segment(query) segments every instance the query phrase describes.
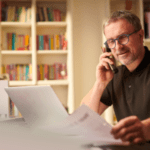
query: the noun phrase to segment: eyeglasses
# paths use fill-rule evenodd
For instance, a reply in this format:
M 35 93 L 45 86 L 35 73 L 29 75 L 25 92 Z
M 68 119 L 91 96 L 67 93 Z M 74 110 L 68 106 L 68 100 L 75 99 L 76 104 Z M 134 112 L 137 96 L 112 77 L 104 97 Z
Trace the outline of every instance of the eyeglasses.
M 135 31 L 129 34 L 123 34 L 119 36 L 119 37 L 115 39 L 111 39 L 107 40 L 104 44 L 109 48 L 111 49 L 115 48 L 116 44 L 116 40 L 120 43 L 118 44 L 124 45 L 128 43 L 129 41 L 129 36 L 139 31 L 138 29 L 137 31 Z

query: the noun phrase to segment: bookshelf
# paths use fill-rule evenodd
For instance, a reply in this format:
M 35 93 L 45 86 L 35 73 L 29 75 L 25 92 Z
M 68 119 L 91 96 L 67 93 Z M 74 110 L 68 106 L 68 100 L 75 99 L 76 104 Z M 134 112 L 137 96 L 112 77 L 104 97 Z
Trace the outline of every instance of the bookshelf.
M 52 87 L 60 100 L 65 107 L 68 107 L 69 113 L 72 113 L 74 110 L 74 91 L 73 86 L 74 88 L 73 79 L 73 52 L 72 29 L 72 15 L 73 17 L 72 10 L 73 0 L 24 0 L 20 1 L 14 0 L 2 0 L 2 4 L 4 1 L 6 5 L 10 7 L 10 12 L 7 12 L 7 19 L 13 17 L 8 17 L 8 13 L 12 12 L 11 8 L 15 7 L 16 10 L 22 7 L 22 11 L 26 9 L 26 19 L 23 15 L 21 19 L 12 21 L 2 20 L 0 23 L 0 66 L 12 64 L 31 64 L 31 76 L 33 77 L 28 80 L 13 80 L 15 79 L 9 81 L 9 86 L 29 86 L 38 85 L 36 86 L 48 85 L 52 86 Z M 67 69 L 64 71 L 67 72 L 67 78 L 49 80 L 51 79 L 46 79 L 38 80 L 38 72 L 37 65 L 44 64 L 52 65 L 56 63 L 65 64 Z M 55 34 L 59 37 L 59 41 L 62 45 L 60 48 L 55 47 L 50 50 L 50 43 L 49 48 L 45 49 L 44 48 L 40 50 L 37 46 L 38 46 L 37 41 L 37 36 L 40 35 L 44 37 L 44 35 L 49 35 L 49 42 L 51 38 Z M 8 42 L 10 39 L 10 35 L 7 33 L 14 33 L 15 37 L 16 37 L 16 41 L 21 41 L 21 36 L 19 40 L 19 35 L 28 35 L 29 39 L 27 43 L 28 49 L 24 50 L 16 50 L 9 49 Z M 57 8 L 57 13 L 61 13 L 61 20 L 54 20 L 54 16 L 52 21 L 44 21 L 38 20 L 39 8 L 44 11 L 44 9 L 48 11 L 48 7 L 52 12 Z M 46 19 L 45 15 L 51 14 L 50 13 L 42 14 Z M 0 69 L 0 75 L 4 72 Z M 27 13 L 29 11 L 30 14 L 27 18 Z M 67 42 L 67 46 L 64 48 L 64 46 Z M 26 37 L 24 36 L 25 41 L 26 43 Z M 64 41 L 61 43 L 60 40 Z M 39 43 L 42 41 L 40 39 Z M 43 44 L 45 41 L 43 39 Z M 58 18 L 57 15 L 55 17 Z M 12 37 L 13 40 L 13 34 Z
M 136 14 L 140 19 L 142 24 L 142 27 L 145 31 L 144 24 L 144 14 L 146 10 L 146 7 L 148 7 L 150 12 L 150 4 L 149 0 L 134 0 L 130 1 L 124 0 L 106 0 L 105 2 L 105 6 L 106 10 L 104 14 L 105 14 L 105 18 L 107 18 L 112 12 L 119 10 L 123 10 L 127 9 L 132 12 Z M 113 125 L 116 124 L 116 120 L 114 120 L 114 114 L 113 107 L 111 107 L 107 109 L 104 114 L 104 118 L 110 123 Z M 150 37 L 148 38 L 144 38 L 144 45 L 148 47 L 150 50 Z M 103 34 L 103 42 L 102 40 L 103 44 L 106 40 L 105 36 Z M 105 20 L 104 18 L 104 22 L 103 22 L 104 24 Z

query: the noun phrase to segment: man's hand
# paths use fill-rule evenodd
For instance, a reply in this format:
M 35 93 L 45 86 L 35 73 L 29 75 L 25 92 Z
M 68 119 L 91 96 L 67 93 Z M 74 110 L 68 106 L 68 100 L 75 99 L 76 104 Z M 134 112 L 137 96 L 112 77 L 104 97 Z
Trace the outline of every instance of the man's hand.
M 146 141 L 145 137 L 144 136 L 144 124 L 138 119 L 139 118 L 135 116 L 132 116 L 128 117 L 119 121 L 112 129 L 111 134 L 113 135 L 115 139 L 120 139 L 124 142 L 129 142 L 129 144 L 138 144 L 145 143 Z
M 109 66 L 108 63 L 112 65 L 114 65 L 114 60 L 112 59 L 107 58 L 113 55 L 109 52 L 104 52 L 106 51 L 104 47 L 103 49 L 102 49 L 104 53 L 100 56 L 99 60 L 99 64 L 97 65 L 96 72 L 96 78 L 99 83 L 104 83 L 108 84 L 112 79 L 114 75 Z

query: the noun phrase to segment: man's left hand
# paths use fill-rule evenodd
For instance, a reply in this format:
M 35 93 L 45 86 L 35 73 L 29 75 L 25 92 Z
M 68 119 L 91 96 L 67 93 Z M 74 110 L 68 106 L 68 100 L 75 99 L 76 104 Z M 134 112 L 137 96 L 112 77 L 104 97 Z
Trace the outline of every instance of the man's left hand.
M 129 144 L 138 144 L 145 143 L 146 141 L 145 137 L 144 136 L 144 124 L 140 121 L 138 117 L 134 116 L 130 116 L 130 117 L 125 118 L 121 120 L 112 128 L 111 133 L 114 137 L 116 139 L 120 139 L 124 142 L 129 142 Z

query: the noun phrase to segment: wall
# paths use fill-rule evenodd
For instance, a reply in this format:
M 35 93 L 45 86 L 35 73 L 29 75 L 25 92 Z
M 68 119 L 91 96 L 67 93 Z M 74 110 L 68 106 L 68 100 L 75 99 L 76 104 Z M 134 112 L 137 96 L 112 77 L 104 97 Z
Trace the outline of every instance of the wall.
M 75 93 L 74 91 L 75 97 L 75 108 L 78 108 L 82 99 L 88 92 L 92 87 L 95 81 L 95 75 L 96 65 L 98 64 L 100 53 L 101 55 L 101 46 L 103 46 L 102 41 L 102 25 L 104 16 L 106 12 L 105 11 L 105 1 L 107 0 L 74 0 L 74 6 L 73 11 L 74 9 L 73 22 L 73 38 L 74 58 L 74 83 L 75 89 L 74 87 Z

